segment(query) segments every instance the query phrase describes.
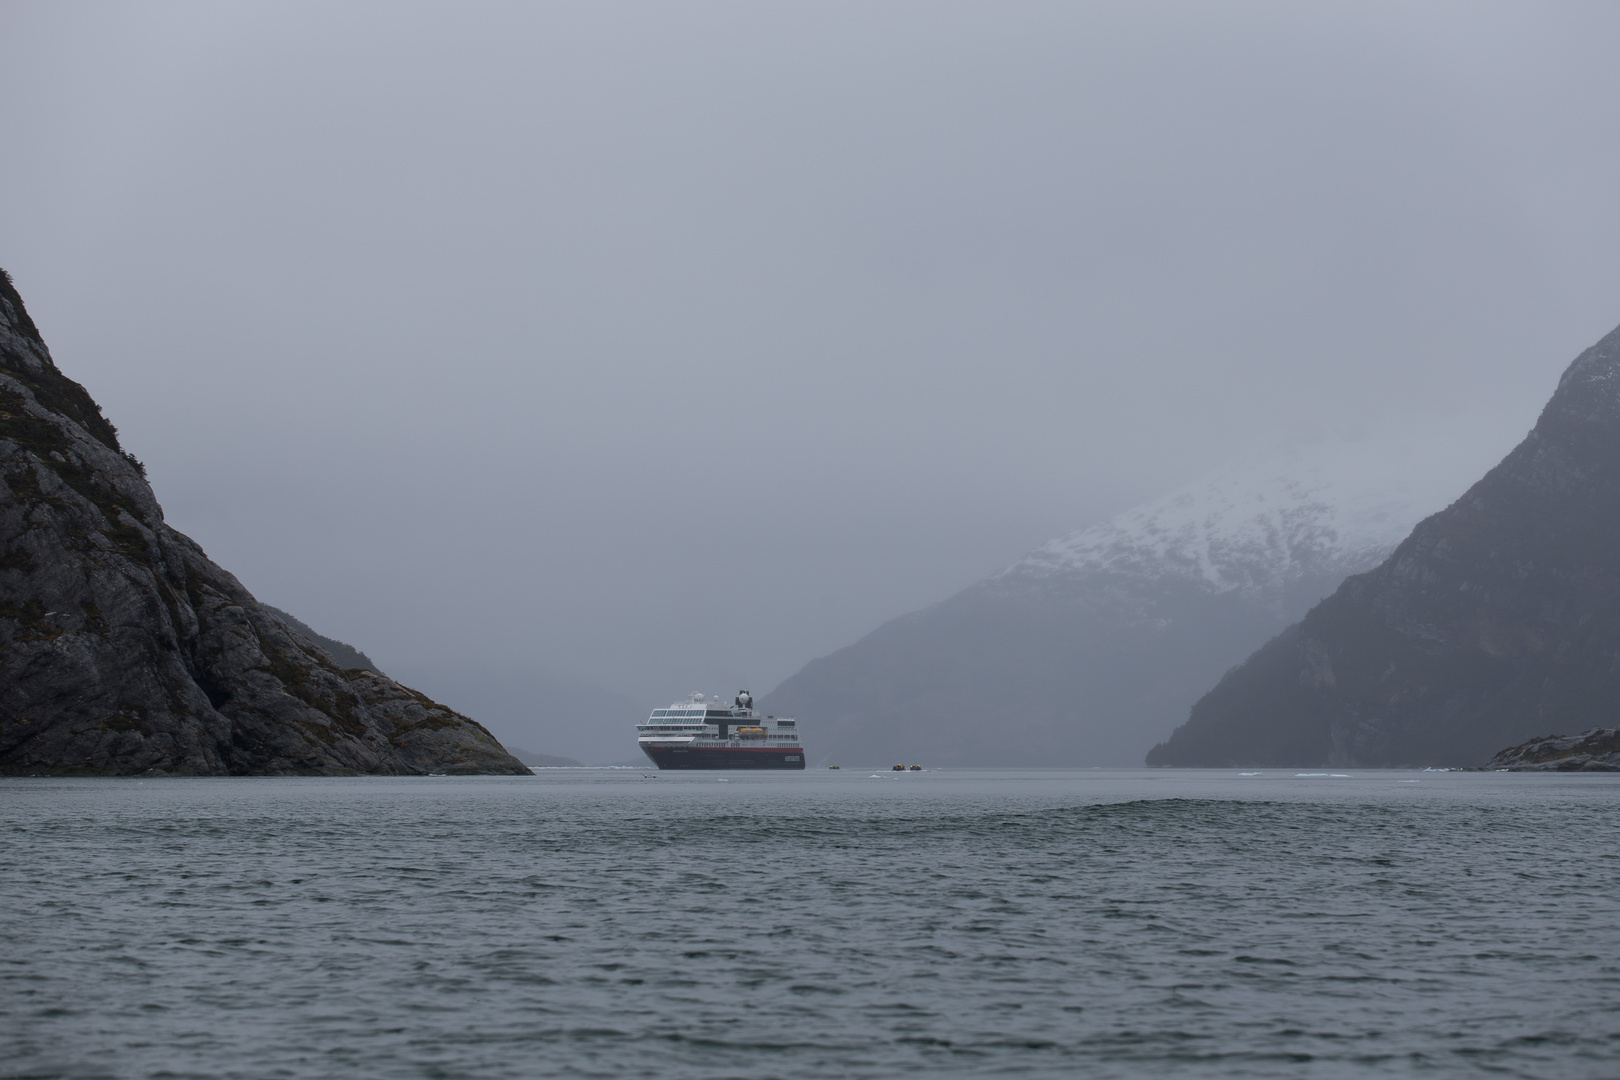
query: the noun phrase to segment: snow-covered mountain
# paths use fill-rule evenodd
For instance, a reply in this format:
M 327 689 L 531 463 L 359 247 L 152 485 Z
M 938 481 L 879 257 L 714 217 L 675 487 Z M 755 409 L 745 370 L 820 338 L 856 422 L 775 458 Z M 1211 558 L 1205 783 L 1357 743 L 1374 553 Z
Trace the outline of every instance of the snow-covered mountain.
M 1288 449 L 1239 462 L 1106 521 L 1049 542 L 990 579 L 1000 587 L 1047 590 L 1074 586 L 1100 578 L 1140 584 L 1178 580 L 1217 594 L 1233 592 L 1253 601 L 1282 605 L 1301 582 L 1326 575 L 1340 578 L 1377 564 L 1421 518 L 1446 506 L 1465 474 L 1422 454 L 1432 467 L 1423 470 L 1388 444 L 1337 442 Z
M 1108 520 L 1047 543 L 996 575 L 935 606 L 893 620 L 847 648 L 812 662 L 763 700 L 770 712 L 802 716 L 813 761 L 876 764 L 915 759 L 938 764 L 1139 764 L 1145 751 L 1186 718 L 1189 706 L 1229 668 L 1295 620 L 1349 575 L 1376 567 L 1420 519 L 1445 507 L 1494 449 L 1432 437 L 1427 445 L 1395 440 L 1321 443 L 1250 458 Z

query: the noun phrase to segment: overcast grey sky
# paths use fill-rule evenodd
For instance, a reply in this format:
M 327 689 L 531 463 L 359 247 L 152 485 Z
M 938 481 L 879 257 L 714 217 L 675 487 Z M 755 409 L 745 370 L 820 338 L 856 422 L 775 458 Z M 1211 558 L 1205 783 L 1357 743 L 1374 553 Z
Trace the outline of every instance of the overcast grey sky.
M 64 370 L 87 385 L 148 469 L 170 519 L 262 598 L 362 647 L 397 674 L 480 663 L 553 671 L 659 701 L 693 688 L 767 687 L 888 618 L 942 598 L 1048 539 L 1187 481 L 1225 459 L 1280 440 L 1447 424 L 1491 457 L 1518 440 L 1574 354 L 1620 321 L 1620 4 L 1210 3 L 411 4 L 4 4 L 0 9 L 5 137 L 0 164 L 0 252 Z

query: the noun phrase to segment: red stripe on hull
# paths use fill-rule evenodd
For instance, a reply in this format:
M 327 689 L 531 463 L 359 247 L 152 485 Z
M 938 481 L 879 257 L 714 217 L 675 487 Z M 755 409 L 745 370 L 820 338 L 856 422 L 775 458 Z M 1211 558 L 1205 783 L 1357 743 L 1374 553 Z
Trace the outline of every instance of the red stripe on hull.
M 805 766 L 803 748 L 743 747 L 655 747 L 643 745 L 642 749 L 659 769 L 723 770 L 728 769 L 762 769 L 803 770 Z

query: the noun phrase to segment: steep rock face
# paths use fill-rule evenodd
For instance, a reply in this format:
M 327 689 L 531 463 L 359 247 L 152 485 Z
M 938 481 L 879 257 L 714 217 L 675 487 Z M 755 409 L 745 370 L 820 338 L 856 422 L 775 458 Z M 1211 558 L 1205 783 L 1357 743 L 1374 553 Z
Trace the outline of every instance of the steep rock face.
M 296 774 L 482 772 L 528 774 L 480 725 L 383 676 L 357 669 L 344 670 L 319 647 L 293 633 L 188 538 L 169 527 L 138 462 L 121 450 L 116 431 L 84 389 L 59 372 L 8 277 L 0 271 L 0 773 Z
M 1157 765 L 1392 766 L 1474 764 L 1540 730 L 1580 730 L 1620 716 L 1620 334 L 1617 329 L 1574 360 L 1526 439 L 1449 508 L 1424 520 L 1380 567 L 1347 580 L 1335 593 L 1220 681 L 1192 710 L 1189 720 L 1146 759 Z
M 1139 763 L 1144 752 L 1183 719 L 1190 704 L 1225 671 L 1336 587 L 1346 575 L 1375 566 L 1418 519 L 1442 503 L 1424 473 L 1397 461 L 1369 462 L 1361 445 L 1336 443 L 1241 464 L 1036 550 L 998 575 L 930 608 L 896 619 L 846 649 L 813 662 L 762 699 L 768 712 L 801 716 L 812 762 L 863 764 L 920 761 L 942 765 L 1119 765 Z

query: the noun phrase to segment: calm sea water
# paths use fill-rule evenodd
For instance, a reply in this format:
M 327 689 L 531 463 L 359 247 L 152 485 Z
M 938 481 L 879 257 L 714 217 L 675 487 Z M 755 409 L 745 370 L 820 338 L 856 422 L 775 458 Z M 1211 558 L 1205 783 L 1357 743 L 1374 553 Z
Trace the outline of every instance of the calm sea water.
M 1620 1069 L 1620 779 L 1600 776 L 1405 773 L 948 771 L 900 775 L 850 771 L 728 776 L 561 769 L 526 778 L 0 781 L 0 1077 L 343 1077 L 1438 1076 L 1615 1077 Z

